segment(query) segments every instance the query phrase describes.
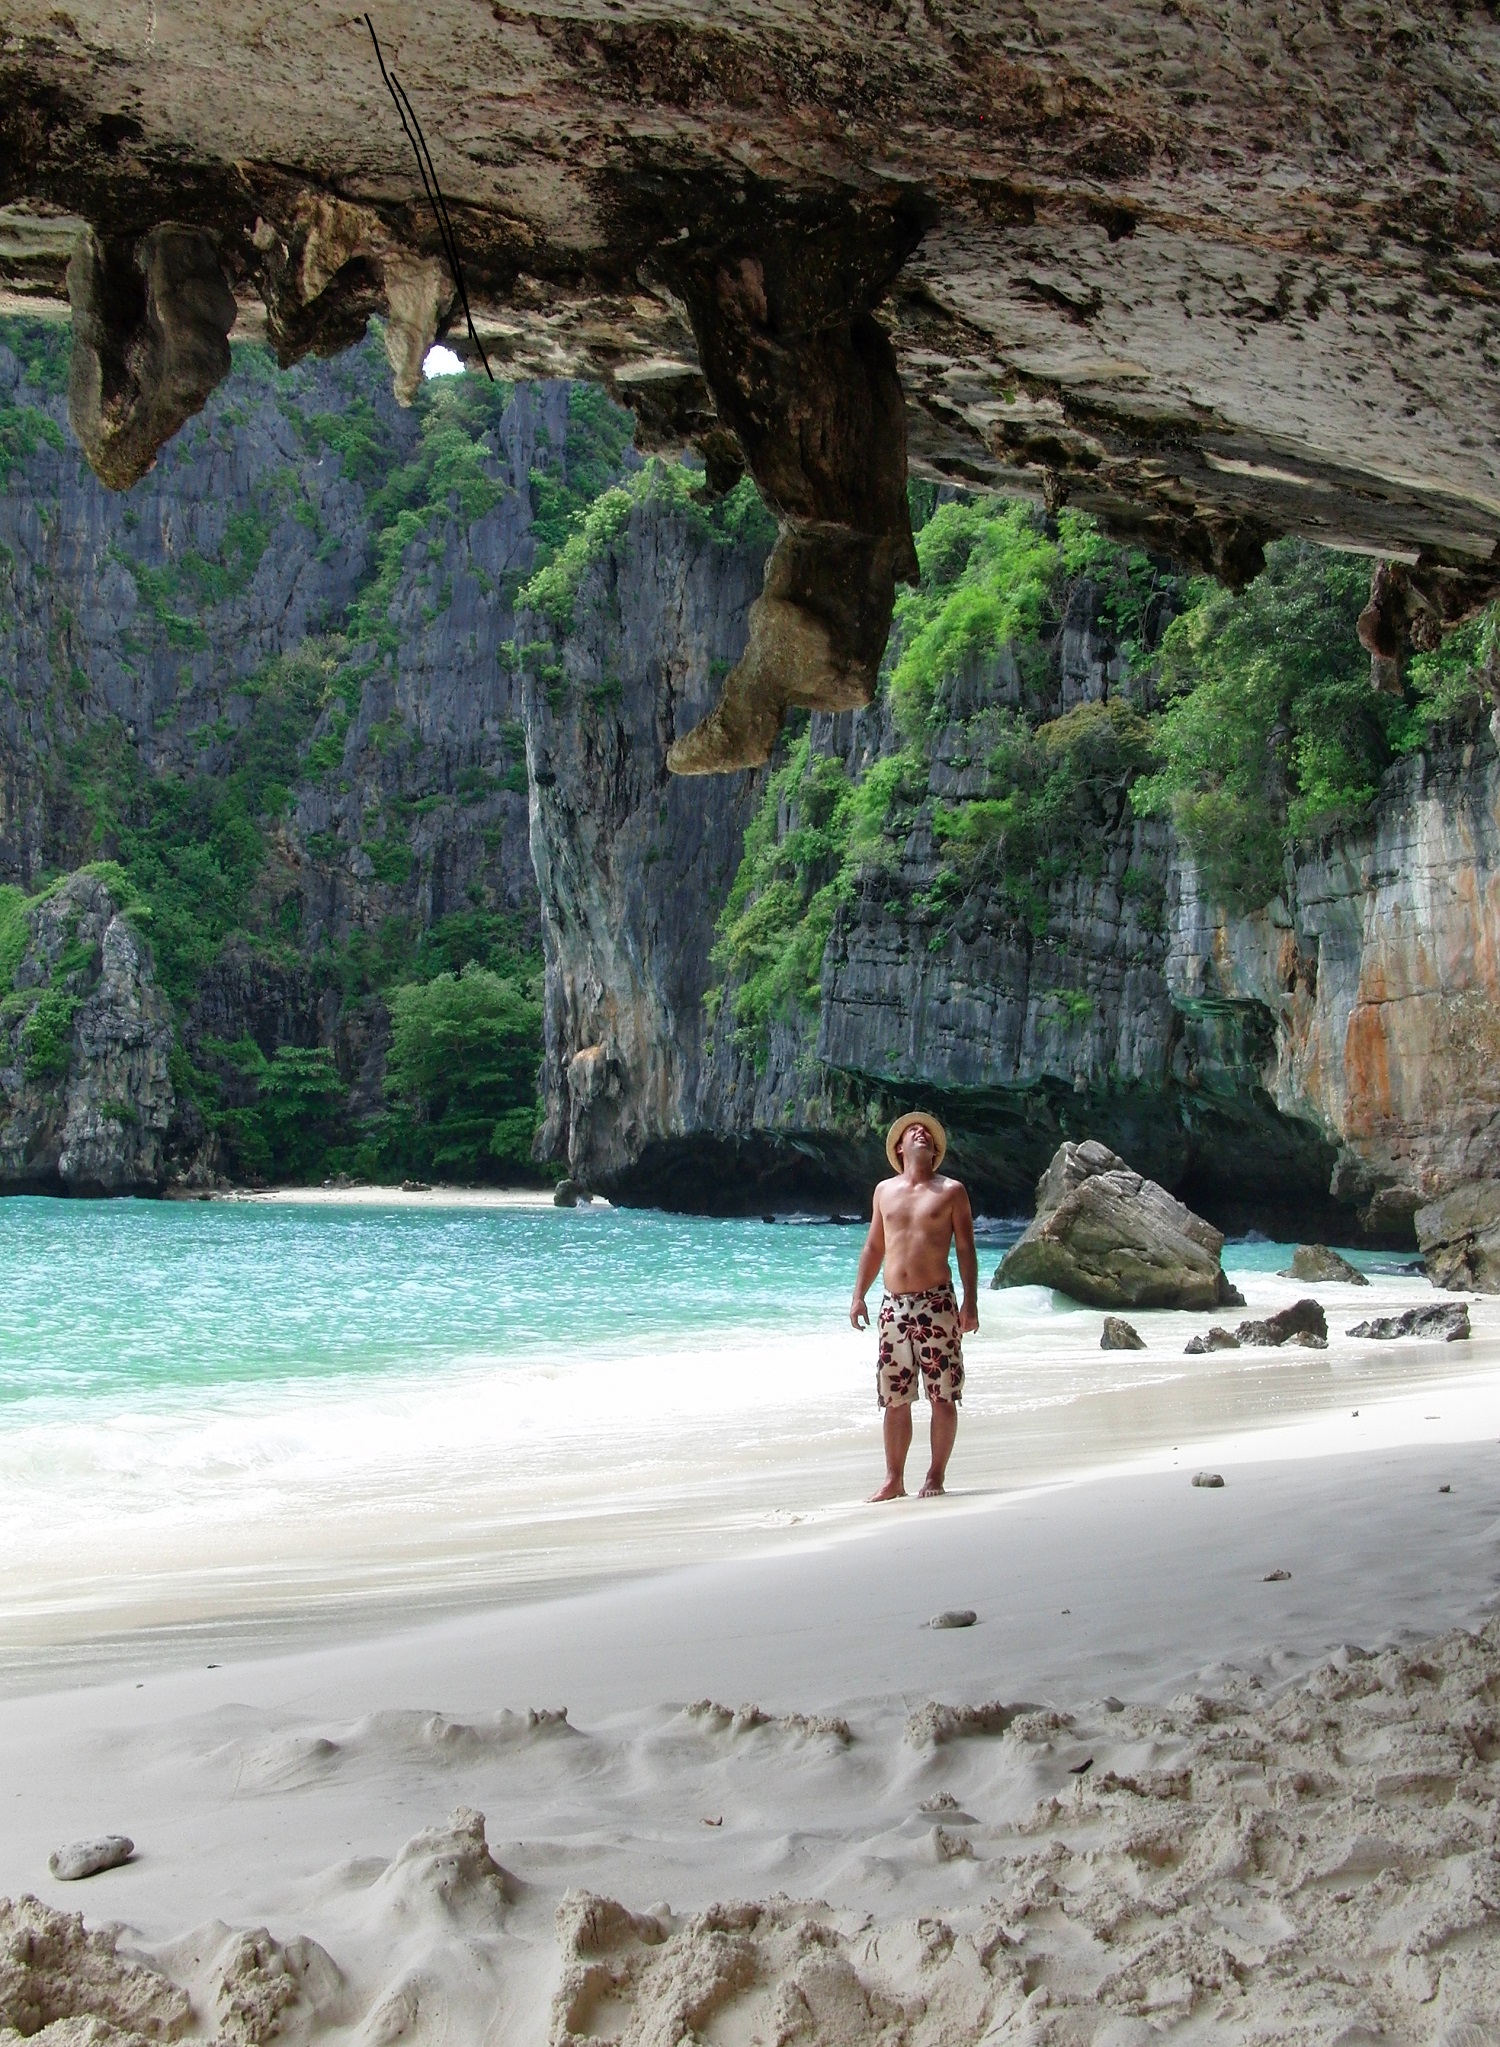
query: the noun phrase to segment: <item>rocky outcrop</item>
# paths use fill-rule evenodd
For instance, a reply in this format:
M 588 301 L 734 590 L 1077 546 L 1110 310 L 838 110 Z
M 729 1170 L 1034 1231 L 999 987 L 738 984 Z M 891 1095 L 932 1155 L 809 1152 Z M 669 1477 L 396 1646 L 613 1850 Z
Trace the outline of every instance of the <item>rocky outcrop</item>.
M 1239 1345 L 1255 1347 L 1281 1347 L 1291 1342 L 1326 1343 L 1327 1332 L 1326 1317 L 1321 1305 L 1314 1299 L 1304 1297 L 1267 1317 L 1247 1320 L 1237 1325 L 1235 1335 Z
M 459 237 L 478 338 L 509 371 L 596 374 L 638 404 L 652 436 L 695 441 L 723 475 L 747 461 L 798 542 L 827 543 L 807 589 L 788 594 L 813 666 L 859 671 L 887 600 L 901 539 L 864 489 L 888 431 L 887 379 L 861 373 L 888 346 L 900 376 L 912 455 L 925 473 L 1065 497 L 1183 561 L 1243 580 L 1270 535 L 1288 530 L 1411 560 L 1371 628 L 1426 637 L 1500 586 L 1499 377 L 1492 336 L 1500 27 L 1490 10 L 1388 6 L 1376 18 L 1108 4 L 874 9 L 851 0 L 741 12 L 672 0 L 646 14 L 430 10 L 402 14 L 388 54 L 423 121 Z M 455 317 L 454 270 L 359 15 L 290 14 L 269 43 L 243 9 L 211 4 L 195 14 L 190 42 L 150 11 L 13 0 L 0 79 L 0 203 L 9 209 L 4 280 L 12 291 L 59 303 L 66 249 L 58 215 L 136 248 L 169 223 L 208 237 L 248 335 L 270 334 L 285 361 L 346 346 L 382 308 L 404 336 L 398 360 Z M 858 489 L 796 501 L 779 479 L 844 442 Z M 831 560 L 859 554 L 854 645 L 834 644 Z
M 1444 1305 L 1430 1304 L 1361 1322 L 1347 1332 L 1350 1337 L 1387 1341 L 1409 1336 L 1456 1341 L 1468 1339 L 1471 1335 L 1469 1311 L 1465 1303 Z
M 1037 1216 L 1018 1243 L 1005 1254 L 990 1284 L 994 1287 L 1044 1285 L 1092 1307 L 1205 1308 L 1242 1300 L 1221 1270 L 1224 1236 L 1100 1143 L 1088 1142 L 1061 1146 L 1037 1187 Z
M 1367 1276 L 1339 1253 L 1324 1245 L 1297 1245 L 1290 1266 L 1282 1271 L 1278 1276 L 1310 1282 L 1327 1282 L 1364 1286 L 1369 1284 Z
M 79 1193 L 115 1193 L 159 1188 L 167 1178 L 175 1101 L 169 1066 L 173 1037 L 170 1006 L 153 982 L 148 950 L 124 914 L 107 880 L 81 871 L 26 912 L 26 946 L 14 971 L 13 991 L 0 1008 L 0 1186 Z
M 727 1023 L 700 1020 L 721 973 L 709 958 L 733 867 L 717 835 L 737 832 L 752 806 L 669 812 L 674 836 L 643 834 L 645 795 L 618 800 L 585 747 L 549 754 L 533 828 L 544 901 L 569 867 L 588 883 L 560 900 L 552 956 L 569 982 L 597 990 L 585 1005 L 563 1000 L 549 1019 L 548 1124 L 586 1178 L 622 1198 L 759 1207 L 786 1197 L 854 1204 L 883 1170 L 878 1135 L 888 1110 L 929 1099 L 951 1132 L 956 1166 L 982 1208 L 1015 1213 L 1060 1142 L 1096 1137 L 1217 1224 L 1323 1238 L 1409 1244 L 1415 1208 L 1492 1170 L 1500 1067 L 1485 1020 L 1500 1004 L 1500 763 L 1484 729 L 1443 740 L 1391 771 L 1365 825 L 1300 851 L 1287 867 L 1285 894 L 1253 918 L 1214 907 L 1169 826 L 1117 808 L 1100 812 L 1088 863 L 1037 892 L 1024 917 L 1000 887 L 970 879 L 955 907 L 935 907 L 952 869 L 924 821 L 834 909 L 814 1008 L 773 1017 L 753 1047 Z M 950 805 L 977 792 L 992 722 L 1022 703 L 1022 678 L 1005 654 L 960 676 L 944 694 L 949 721 L 932 735 L 928 793 Z M 1110 699 L 1125 679 L 1096 592 L 1076 584 L 1053 644 L 1045 716 Z M 811 720 L 811 746 L 858 778 L 901 745 L 880 702 L 865 712 Z M 661 778 L 657 684 L 625 664 L 618 716 L 645 792 Z M 637 1061 L 602 1056 L 613 987 L 631 990 L 624 1012 L 654 1018 Z M 576 635 L 603 645 L 615 583 L 637 575 L 619 560 L 579 597 Z M 675 864 L 676 833 L 690 863 L 711 843 L 713 868 Z
M 706 1180 L 725 1172 L 721 1158 L 704 1174 L 685 1156 L 654 1180 L 652 1151 L 710 1121 L 701 1106 L 710 1082 L 712 1029 L 705 1013 L 715 910 L 727 894 L 761 790 L 760 777 L 694 786 L 667 775 L 666 748 L 682 716 L 709 710 L 714 683 L 742 652 L 765 557 L 764 547 L 725 547 L 681 516 L 649 504 L 637 507 L 622 538 L 589 573 L 577 597 L 573 630 L 549 635 L 557 659 L 536 662 L 524 697 L 532 800 L 532 840 L 547 960 L 544 1154 L 566 1159 L 570 1177 L 582 1186 L 612 1192 L 626 1170 L 635 1185 L 683 1207 L 700 1203 Z
M 1435 1285 L 1452 1290 L 1471 1290 L 1488 1293 L 1500 1292 L 1500 1188 L 1493 1179 L 1457 1187 L 1442 1198 L 1419 1209 L 1415 1218 L 1417 1235 L 1429 1276 Z
M 1330 1191 L 1355 1208 L 1372 1235 L 1406 1231 L 1422 1211 L 1421 1240 L 1438 1283 L 1495 1285 L 1500 1274 L 1483 1242 L 1493 1207 L 1486 1189 L 1500 1174 L 1500 765 L 1491 734 L 1481 727 L 1399 763 L 1388 775 L 1366 826 L 1304 851 L 1288 863 L 1284 893 L 1255 917 L 1235 917 L 1208 903 L 1188 861 L 1168 908 L 1172 935 L 1165 968 L 1172 1000 L 1184 1008 L 1266 1017 L 1264 1083 L 1279 1108 L 1317 1125 L 1339 1149 Z
M 0 329 L 0 763 L 0 882 L 33 894 L 47 877 L 120 850 L 119 823 L 172 899 L 166 924 L 122 924 L 150 980 L 150 954 L 165 941 L 172 957 L 152 996 L 200 1081 L 158 1094 L 146 1067 L 104 1131 L 79 1124 L 59 1167 L 70 1089 L 65 1070 L 5 1062 L 23 1080 L 0 1129 L 6 1183 L 144 1191 L 246 1168 L 215 1148 L 210 1123 L 254 1102 L 257 1062 L 285 1048 L 328 1050 L 348 1088 L 346 1122 L 353 1127 L 382 1114 L 389 1021 L 380 992 L 446 919 L 503 934 L 521 955 L 539 948 L 515 622 L 515 593 L 534 562 L 533 499 L 563 492 L 578 432 L 566 383 L 527 385 L 493 403 L 458 435 L 465 503 L 421 500 L 420 421 L 396 409 L 378 346 L 280 376 L 253 350 L 126 501 L 100 488 L 69 441 L 65 369 L 37 326 Z M 357 645 L 340 632 L 378 571 L 383 595 Z M 247 757 L 261 763 L 250 808 L 270 797 L 269 814 L 235 814 Z M 405 474 L 410 485 L 399 513 L 381 510 L 378 487 Z M 383 535 L 396 516 L 407 519 L 391 559 Z M 617 456 L 629 422 L 615 422 L 607 439 Z

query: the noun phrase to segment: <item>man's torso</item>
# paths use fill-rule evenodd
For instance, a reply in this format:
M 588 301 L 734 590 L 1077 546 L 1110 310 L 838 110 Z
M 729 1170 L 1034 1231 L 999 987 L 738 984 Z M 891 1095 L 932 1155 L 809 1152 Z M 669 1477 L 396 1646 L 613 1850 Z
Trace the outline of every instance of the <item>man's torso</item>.
M 915 1293 L 950 1283 L 949 1253 L 954 1239 L 954 1207 L 962 1189 L 957 1181 L 935 1174 L 929 1181 L 913 1183 L 901 1176 L 881 1183 L 878 1192 L 885 1242 L 883 1269 L 885 1289 L 892 1294 Z

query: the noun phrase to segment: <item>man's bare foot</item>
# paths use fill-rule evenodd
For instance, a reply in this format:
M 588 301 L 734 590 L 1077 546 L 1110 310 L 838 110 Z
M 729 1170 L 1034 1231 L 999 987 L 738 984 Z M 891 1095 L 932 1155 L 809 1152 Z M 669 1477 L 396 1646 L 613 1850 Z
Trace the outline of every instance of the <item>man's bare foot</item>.
M 921 1488 L 918 1497 L 923 1498 L 940 1497 L 945 1496 L 945 1488 L 942 1478 L 935 1478 L 930 1473 Z
M 898 1476 L 889 1476 L 878 1490 L 869 1497 L 868 1503 L 881 1503 L 906 1496 L 903 1479 Z

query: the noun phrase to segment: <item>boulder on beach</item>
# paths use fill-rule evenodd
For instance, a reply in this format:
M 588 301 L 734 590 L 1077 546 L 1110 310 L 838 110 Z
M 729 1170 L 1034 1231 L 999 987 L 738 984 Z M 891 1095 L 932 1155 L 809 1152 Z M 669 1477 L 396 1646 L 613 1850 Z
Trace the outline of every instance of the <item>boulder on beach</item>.
M 1092 1141 L 1062 1144 L 1038 1183 L 1036 1218 L 1021 1239 L 1005 1254 L 991 1282 L 993 1288 L 1027 1285 L 1047 1286 L 1093 1308 L 1203 1308 L 1245 1304 L 1221 1270 L 1223 1235 L 1102 1144 Z
M 1308 1340 L 1314 1343 L 1327 1343 L 1327 1324 L 1323 1309 L 1315 1299 L 1303 1298 L 1269 1317 L 1241 1322 L 1235 1332 L 1241 1346 L 1281 1347 L 1290 1342 Z
M 1368 1286 L 1368 1278 L 1338 1252 L 1324 1245 L 1297 1245 L 1289 1267 L 1279 1273 L 1279 1277 L 1315 1283 L 1341 1283 L 1362 1286 Z
M 1241 1348 L 1240 1338 L 1232 1332 L 1220 1326 L 1211 1326 L 1207 1332 L 1193 1337 L 1184 1347 L 1184 1355 L 1203 1355 L 1215 1351 Z
M 1471 1331 L 1468 1305 L 1463 1303 L 1440 1304 L 1433 1303 L 1362 1321 L 1347 1332 L 1350 1337 L 1383 1340 L 1393 1340 L 1405 1336 L 1435 1338 L 1451 1341 L 1470 1339 Z
M 1132 1324 L 1122 1318 L 1110 1315 L 1105 1317 L 1100 1344 L 1101 1349 L 1112 1350 L 1142 1350 L 1146 1348 L 1144 1341 Z

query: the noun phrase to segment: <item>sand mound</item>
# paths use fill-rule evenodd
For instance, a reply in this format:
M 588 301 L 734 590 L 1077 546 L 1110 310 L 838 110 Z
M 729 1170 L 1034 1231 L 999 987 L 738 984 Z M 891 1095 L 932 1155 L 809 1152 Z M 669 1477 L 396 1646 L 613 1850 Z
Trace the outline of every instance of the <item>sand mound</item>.
M 842 1718 L 798 1713 L 772 1715 L 750 1703 L 733 1710 L 708 1698 L 684 1708 L 685 1716 L 710 1731 L 743 1735 L 759 1729 L 769 1729 L 777 1734 L 796 1739 L 808 1740 L 829 1737 L 846 1747 L 854 1740 L 848 1722 Z
M 967 1737 L 1003 1734 L 1023 1708 L 997 1701 L 974 1706 L 952 1706 L 929 1701 L 908 1716 L 905 1726 L 905 1741 L 918 1748 L 934 1747 Z
M 399 1918 L 413 1916 L 429 1919 L 436 1915 L 459 1921 L 492 1924 L 502 1920 L 507 1906 L 519 1895 L 521 1884 L 490 1855 L 486 1840 L 484 1815 L 461 1806 L 442 1824 L 419 1832 L 406 1843 L 371 1888 L 374 1905 Z
M 232 1766 L 237 1791 L 281 1791 L 320 1781 L 339 1769 L 364 1762 L 467 1766 L 540 1742 L 576 1736 L 564 1708 L 500 1712 L 475 1721 L 459 1721 L 433 1711 L 395 1710 L 373 1713 L 347 1727 L 317 1734 L 301 1731 L 264 1740 L 238 1740 L 215 1747 L 210 1758 Z
M 299 2040 L 347 2017 L 349 2001 L 341 1972 L 324 1949 L 304 1936 L 282 1943 L 263 1927 L 246 1933 L 213 1921 L 156 1955 L 159 1964 L 190 1987 L 196 2009 L 212 2017 L 218 2041 L 225 2047 L 260 2047 L 272 2040 Z
M 0 2040 L 8 2032 L 45 2041 L 45 2047 L 104 2047 L 122 2036 L 134 2041 L 162 2042 L 177 2039 L 192 2024 L 192 2008 L 185 1991 L 155 1970 L 118 1956 L 113 1932 L 86 1930 L 81 1915 L 59 1913 L 28 1894 L 16 1900 L 0 1899 Z
M 635 1916 L 611 1901 L 576 1892 L 565 1899 L 557 1922 L 564 1966 L 552 2013 L 551 2047 L 607 2037 L 626 2047 L 678 2047 L 703 2034 L 784 2043 L 784 2047 L 895 2047 L 907 2038 L 910 2013 L 904 2004 L 862 1978 L 848 1952 L 849 1942 L 825 1907 L 773 1902 L 714 1906 L 669 1932 L 657 1918 Z

